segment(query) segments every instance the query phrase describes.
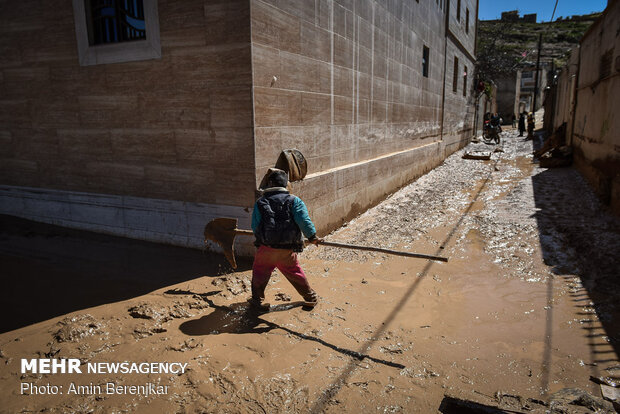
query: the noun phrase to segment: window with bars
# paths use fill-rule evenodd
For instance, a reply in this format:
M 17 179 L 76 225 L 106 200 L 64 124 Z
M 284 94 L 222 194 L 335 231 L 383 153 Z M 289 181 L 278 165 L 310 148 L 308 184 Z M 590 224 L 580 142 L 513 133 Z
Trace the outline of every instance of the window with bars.
M 161 58 L 161 49 L 159 29 L 158 6 L 158 0 L 72 0 L 73 4 L 79 62 L 83 66 L 155 59 Z
M 90 46 L 96 45 L 122 42 L 146 39 L 146 32 L 143 0 L 88 0 L 85 2 L 89 42 Z

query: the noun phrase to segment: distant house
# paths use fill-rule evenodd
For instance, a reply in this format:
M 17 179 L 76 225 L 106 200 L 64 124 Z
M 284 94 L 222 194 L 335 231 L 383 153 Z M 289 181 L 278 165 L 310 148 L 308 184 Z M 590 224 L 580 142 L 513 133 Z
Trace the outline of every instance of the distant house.
M 501 12 L 501 21 L 506 22 L 519 22 L 532 23 L 536 23 L 537 15 L 536 13 L 522 15 L 524 16 L 520 18 L 518 10 L 514 10 L 512 11 Z
M 473 134 L 474 105 L 473 90 L 477 0 L 437 1 L 310 0 L 296 1 L 256 0 L 134 0 L 118 3 L 95 0 L 4 2 L 0 24 L 0 213 L 66 226 L 185 246 L 202 246 L 202 226 L 214 216 L 238 217 L 241 227 L 248 227 L 257 185 L 283 149 L 298 148 L 307 158 L 309 170 L 305 180 L 294 185 L 294 191 L 305 199 L 321 234 L 329 231 L 433 167 L 469 141 Z

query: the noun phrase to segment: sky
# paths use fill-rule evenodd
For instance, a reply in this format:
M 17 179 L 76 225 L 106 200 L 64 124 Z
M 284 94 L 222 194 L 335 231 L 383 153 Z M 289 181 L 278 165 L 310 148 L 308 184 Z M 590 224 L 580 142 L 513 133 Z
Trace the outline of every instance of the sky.
M 479 19 L 483 20 L 500 19 L 502 11 L 519 10 L 520 15 L 527 14 L 536 13 L 538 22 L 551 20 L 556 0 L 479 0 Z M 604 10 L 607 4 L 607 0 L 558 0 L 557 8 L 553 20 L 561 16 L 566 17 L 566 16 L 587 14 Z

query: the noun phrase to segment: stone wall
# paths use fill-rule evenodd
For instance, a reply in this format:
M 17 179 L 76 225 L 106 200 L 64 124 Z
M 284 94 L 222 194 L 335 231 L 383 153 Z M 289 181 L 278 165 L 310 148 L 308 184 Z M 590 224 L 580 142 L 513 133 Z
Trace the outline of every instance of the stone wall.
M 309 175 L 293 189 L 305 200 L 322 235 L 442 162 L 447 155 L 466 144 L 473 134 L 473 57 L 476 27 L 477 0 L 462 0 L 458 19 L 454 1 L 364 0 L 144 0 L 157 6 L 161 47 L 161 58 L 130 62 L 81 66 L 77 51 L 75 22 L 71 2 L 5 2 L 0 22 L 0 212 L 63 225 L 188 246 L 200 247 L 202 225 L 215 216 L 240 218 L 240 227 L 248 227 L 256 186 L 284 148 L 298 148 L 308 159 Z M 458 56 L 457 92 L 452 92 L 453 57 Z M 429 50 L 428 75 L 423 74 L 423 48 Z M 466 86 L 463 74 L 466 65 L 468 74 Z
M 0 158 L 2 184 L 143 197 L 236 205 L 246 205 L 252 201 L 253 189 L 252 123 L 249 6 L 248 1 L 159 0 L 159 7 L 162 59 L 80 67 L 76 52 L 76 34 L 71 2 L 13 2 L 10 7 L 3 7 L 0 25 Z
M 286 148 L 298 148 L 308 158 L 309 176 L 302 182 L 294 185 L 294 191 L 306 201 L 321 233 L 329 231 L 382 199 L 387 195 L 440 163 L 446 155 L 462 146 L 473 135 L 473 62 L 456 49 L 450 55 L 458 54 L 468 67 L 469 75 L 466 96 L 444 92 L 446 37 L 446 2 L 321 0 L 298 2 L 278 0 L 251 0 L 252 58 L 254 88 L 256 168 L 255 179 L 259 183 L 267 168 L 273 165 L 280 151 Z M 453 9 L 454 30 L 472 54 L 475 36 L 476 1 L 464 1 L 459 22 Z M 429 77 L 422 76 L 423 47 L 429 48 Z M 469 28 L 465 24 L 466 9 L 470 9 Z M 463 77 L 459 75 L 459 84 L 463 87 Z M 443 117 L 444 98 L 446 113 Z
M 0 182 L 3 186 L 0 213 L 8 213 L 60 224 L 162 241 L 169 232 L 169 242 L 178 244 L 181 239 L 193 240 L 190 245 L 201 244 L 200 230 L 211 210 L 243 218 L 254 201 L 253 113 L 249 7 L 249 0 L 158 0 L 161 58 L 134 62 L 81 66 L 78 61 L 73 7 L 70 1 L 3 2 L 0 18 Z M 179 235 L 168 231 L 171 223 L 179 223 L 180 214 Z M 133 211 L 140 211 L 147 220 L 134 220 Z
M 615 212 L 620 215 L 620 133 L 620 118 L 616 113 L 618 98 L 620 94 L 620 36 L 618 36 L 618 23 L 620 19 L 620 2 L 614 0 L 583 37 L 580 43 L 580 56 L 578 82 L 576 92 L 576 108 L 572 133 L 572 142 L 575 153 L 576 165 Z

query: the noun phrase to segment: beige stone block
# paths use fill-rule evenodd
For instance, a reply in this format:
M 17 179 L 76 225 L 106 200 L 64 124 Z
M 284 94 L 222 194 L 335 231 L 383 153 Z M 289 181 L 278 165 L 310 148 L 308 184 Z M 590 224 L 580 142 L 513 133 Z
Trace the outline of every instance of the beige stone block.
M 388 98 L 387 93 L 387 83 L 385 79 L 375 77 L 372 81 L 373 81 L 372 97 L 373 100 L 387 101 Z
M 21 49 L 21 61 L 26 64 L 60 62 L 67 61 L 78 62 L 74 24 L 63 27 L 59 24 L 58 26 L 54 26 L 54 30 L 44 30 L 45 35 L 41 37 L 41 32 L 34 32 L 26 34 L 22 34 L 20 42 L 23 45 Z M 48 20 L 47 16 L 44 20 Z
M 97 126 L 109 128 L 128 127 L 138 121 L 140 117 L 137 112 L 138 104 L 138 100 L 137 96 L 113 96 L 100 95 L 98 96 L 78 96 L 77 100 L 79 104 L 79 120 L 81 125 L 86 126 Z
M 308 22 L 315 23 L 315 4 L 316 0 L 307 0 L 303 1 L 295 0 L 276 0 L 275 3 L 279 9 L 283 11 L 299 18 Z
M 353 100 L 347 97 L 335 96 L 334 99 L 334 123 L 338 125 L 347 124 L 354 124 L 354 113 Z
M 135 115 L 137 125 L 147 128 L 159 127 L 162 128 L 172 128 L 205 129 L 211 127 L 212 101 L 212 97 L 207 94 L 176 94 L 172 92 L 164 92 L 155 94 L 139 94 L 138 109 Z
M 186 81 L 205 81 L 217 86 L 228 85 L 249 85 L 251 81 L 251 60 L 250 45 L 242 43 L 203 48 L 196 48 L 190 47 L 171 50 L 172 68 L 172 78 L 178 78 Z
M 145 167 L 121 162 L 101 162 L 95 161 L 84 163 L 79 175 L 87 179 L 90 186 L 90 192 L 100 192 L 112 194 L 139 196 L 149 196 L 145 190 L 144 171 Z
M 205 27 L 207 43 L 216 45 L 228 43 L 233 43 L 250 42 L 251 35 L 250 32 L 251 23 L 250 14 L 250 1 L 246 0 L 234 0 L 236 1 L 208 2 L 204 5 L 205 21 Z
M 321 28 L 327 30 L 329 30 L 331 26 L 330 25 L 332 13 L 331 12 L 331 6 L 332 2 L 329 0 L 315 0 L 317 7 L 317 14 L 315 17 L 315 24 Z
M 279 155 L 283 148 L 283 146 L 280 128 L 263 128 L 255 128 L 255 152 L 256 164 L 258 168 L 257 174 L 260 175 L 256 177 L 260 180 L 266 171 L 266 168 L 273 167 L 275 164 Z
M 370 99 L 371 95 L 371 76 L 363 73 L 354 73 L 355 79 L 355 93 L 356 99 Z
M 322 156 L 327 156 L 331 153 L 332 139 L 332 125 L 319 125 L 314 128 L 313 137 L 315 144 L 315 151 L 317 155 Z M 313 169 L 314 172 L 321 170 L 319 169 Z M 309 167 L 310 170 L 310 164 Z
M 123 180 L 132 181 L 142 180 L 144 177 L 144 167 L 140 166 L 117 162 L 89 162 L 84 165 L 86 173 L 92 177 L 104 177 L 113 178 L 122 182 Z
M 111 160 L 113 153 L 111 139 L 109 130 L 105 129 L 93 129 L 79 128 L 77 129 L 60 129 L 56 132 L 58 139 L 59 152 L 62 154 L 62 158 L 85 161 L 96 161 Z
M 338 66 L 334 66 L 333 69 L 334 95 L 346 96 L 348 97 L 352 96 L 353 86 L 353 71 L 349 69 Z
M 188 163 L 197 163 L 200 165 L 208 165 L 216 161 L 214 152 L 215 140 L 215 131 L 212 129 L 202 130 L 182 129 L 178 129 L 173 131 L 174 137 L 176 157 L 178 165 L 185 165 Z
M 79 112 L 79 103 L 75 100 L 69 100 L 62 97 L 57 97 L 50 100 L 40 100 L 34 101 L 31 107 L 31 115 L 33 128 L 59 128 L 76 127 L 80 125 Z
M 184 91 L 177 86 L 178 81 L 173 75 L 172 56 L 166 55 L 166 59 L 129 62 L 119 64 L 100 66 L 90 66 L 82 69 L 79 75 L 87 74 L 81 81 L 88 84 L 88 89 L 86 93 L 94 95 L 110 94 L 117 95 L 128 95 L 140 93 L 150 93 L 173 90 L 178 93 Z M 91 85 L 95 88 L 100 88 L 99 82 L 103 82 L 105 92 L 99 92 L 91 90 Z M 79 94 L 86 94 L 82 89 Z M 185 50 L 185 48 L 173 50 Z M 186 48 L 195 50 L 197 48 Z
M 388 19 L 389 13 L 386 8 L 384 2 L 376 2 L 374 9 L 374 24 L 377 29 L 385 33 L 389 32 L 388 31 Z
M 205 14 L 206 8 L 204 0 L 177 0 L 175 1 L 167 1 L 158 3 L 158 12 L 160 19 L 160 25 L 161 37 L 163 38 L 166 32 L 177 30 L 181 28 L 205 28 Z
M 330 123 L 331 119 L 331 95 L 308 93 L 302 93 L 301 98 L 301 121 L 302 125 L 326 125 Z
M 112 149 L 115 159 L 126 162 L 147 162 L 176 163 L 175 141 L 173 130 L 157 129 L 141 129 L 111 129 L 111 139 Z
M 334 2 L 333 7 L 333 32 L 338 35 L 344 38 L 346 37 L 346 14 L 347 10 L 338 3 Z
M 73 62 L 67 62 L 61 65 L 50 65 L 50 87 L 53 94 L 60 95 L 68 99 L 77 99 L 78 95 L 87 93 L 91 95 L 103 95 L 110 94 L 110 85 L 106 77 L 105 66 L 96 66 L 82 67 Z M 122 93 L 127 94 L 127 88 Z
M 372 74 L 373 64 L 372 60 L 371 49 L 361 46 L 357 48 L 357 59 L 356 68 L 361 74 L 369 76 Z
M 373 6 L 372 2 L 367 2 L 365 1 L 361 2 L 357 1 L 355 4 L 355 12 L 363 21 L 359 23 L 363 26 L 371 27 L 372 23 L 373 10 Z
M 370 120 L 370 100 L 366 99 L 361 99 L 361 98 L 357 100 L 355 110 L 356 121 L 358 125 L 362 125 L 367 124 Z
M 254 181 L 254 172 L 237 172 L 233 175 L 230 170 L 222 170 L 216 169 L 215 173 L 217 178 L 214 189 L 215 199 L 215 203 L 220 204 L 247 207 L 249 210 L 254 204 L 255 200 L 254 196 L 255 192 Z
M 39 177 L 38 170 L 38 165 L 37 161 L 6 158 L 0 158 L 0 178 L 2 179 L 2 183 L 8 185 L 14 185 L 37 186 Z
M 319 82 L 320 84 L 319 88 L 320 92 L 332 94 L 332 77 L 333 65 L 327 64 L 329 63 L 319 64 Z
M 356 3 L 361 3 L 361 2 L 353 0 L 334 0 L 334 3 L 345 9 L 349 11 L 354 11 L 359 7 L 361 6 Z
M 21 66 L 18 68 L 7 68 L 2 71 L 3 76 L 2 81 L 5 83 L 4 88 L 13 86 L 18 88 L 21 93 L 28 93 L 29 90 L 38 91 L 41 93 L 41 89 L 48 86 L 50 79 L 50 68 L 47 66 L 31 67 L 25 66 Z
M 299 53 L 301 49 L 301 23 L 298 17 L 286 13 L 266 4 L 263 1 L 253 0 L 251 17 L 252 23 L 252 41 L 261 44 L 293 53 Z
M 302 152 L 306 157 L 311 157 L 316 154 L 315 141 L 313 138 L 315 131 L 315 127 L 305 127 L 281 127 L 282 149 L 291 149 L 295 148 Z
M 327 30 L 317 26 L 313 23 L 302 22 L 300 28 L 300 42 L 301 54 L 310 58 L 325 62 L 330 62 L 331 57 L 330 34 Z
M 376 48 L 373 55 L 373 66 L 372 73 L 375 78 L 380 78 L 385 79 L 387 76 L 387 58 L 382 54 L 378 53 Z
M 347 68 L 354 68 L 353 53 L 353 42 L 346 38 L 339 35 L 334 35 L 334 64 Z
M 316 60 L 299 55 L 282 52 L 280 55 L 280 76 L 274 85 L 275 87 L 300 91 L 317 92 L 329 93 L 329 90 L 322 86 L 320 67 L 324 64 Z
M 389 81 L 388 83 L 389 89 L 389 101 L 395 103 L 402 103 L 404 102 L 403 89 L 403 83 Z
M 31 128 L 18 128 L 13 131 L 13 143 L 12 147 L 17 159 L 25 159 L 38 160 L 58 158 L 60 154 L 57 134 L 55 129 Z
M 301 125 L 301 93 L 292 91 L 270 89 L 257 87 L 254 92 L 255 110 L 255 126 L 270 126 Z
M 395 60 L 388 60 L 388 65 L 387 69 L 388 73 L 387 77 L 389 81 L 399 83 L 401 83 L 402 75 L 402 64 L 399 62 Z
M 214 127 L 225 127 L 248 128 L 252 126 L 252 104 L 251 91 L 250 86 L 244 86 L 224 88 L 214 90 L 210 99 L 210 110 L 211 114 L 210 124 Z
M 183 199 L 189 194 L 200 192 L 214 188 L 215 176 L 214 171 L 205 169 L 199 170 L 192 168 L 185 168 L 180 166 L 150 165 L 145 165 L 144 171 L 146 190 L 149 194 L 152 194 L 154 198 Z
M 273 87 L 280 88 L 282 76 L 281 77 L 280 51 L 277 49 L 258 44 L 252 44 L 252 60 L 253 70 L 254 86 L 267 87 Z M 278 79 L 274 80 L 274 75 Z
M 165 53 L 167 49 L 188 47 L 203 47 L 207 45 L 207 32 L 203 24 L 202 26 L 185 28 L 171 29 L 160 33 L 161 42 L 161 46 Z
M 338 152 L 344 149 L 349 149 L 353 147 L 353 139 L 352 132 L 350 124 L 344 125 L 331 125 L 331 152 Z

